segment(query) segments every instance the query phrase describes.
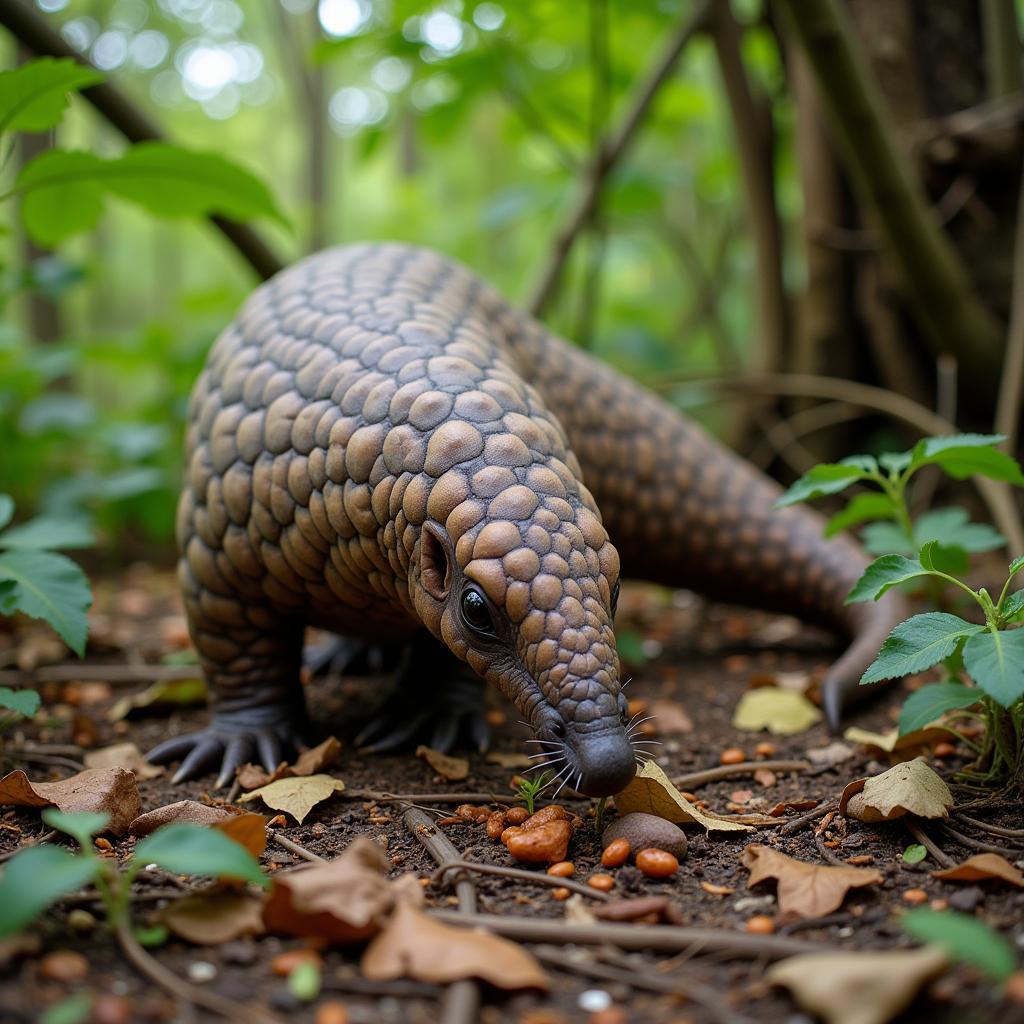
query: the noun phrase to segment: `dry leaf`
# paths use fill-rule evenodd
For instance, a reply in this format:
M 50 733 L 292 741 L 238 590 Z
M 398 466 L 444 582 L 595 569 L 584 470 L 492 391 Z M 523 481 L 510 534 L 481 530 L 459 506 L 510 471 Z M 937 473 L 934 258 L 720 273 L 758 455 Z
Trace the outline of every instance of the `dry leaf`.
M 650 707 L 649 713 L 654 716 L 654 723 L 661 734 L 685 733 L 692 732 L 694 727 L 690 717 L 680 704 L 674 701 L 663 699 L 653 701 Z
M 855 727 L 847 728 L 842 735 L 845 740 L 876 749 L 887 754 L 891 762 L 895 763 L 913 759 L 937 740 L 946 738 L 950 735 L 947 730 L 927 726 L 922 729 L 916 730 L 901 736 L 897 726 L 883 734 Z
M 785 801 L 775 804 L 768 813 L 768 817 L 777 818 L 781 816 L 788 810 L 803 812 L 812 809 L 818 805 L 819 801 L 812 799 L 808 800 Z
M 306 777 L 296 777 L 281 779 L 247 793 L 239 797 L 239 802 L 245 802 L 259 797 L 268 807 L 286 812 L 294 817 L 297 822 L 301 824 L 312 808 L 327 799 L 335 793 L 344 791 L 346 785 L 343 781 L 324 774 L 318 774 Z
M 787 987 L 802 1008 L 818 1015 L 828 1024 L 886 1024 L 907 1008 L 923 985 L 943 972 L 947 963 L 946 954 L 935 945 L 909 951 L 813 953 L 791 957 L 769 968 L 766 976 L 771 983 Z
M 269 774 L 261 765 L 245 764 L 239 768 L 237 775 L 241 788 L 251 790 L 284 778 L 309 776 L 319 772 L 337 760 L 342 748 L 341 742 L 336 737 L 331 736 L 315 747 L 301 753 L 293 764 L 282 762 Z
M 257 859 L 263 854 L 267 843 L 266 818 L 262 815 L 256 813 L 249 812 L 241 814 L 232 814 L 228 817 L 214 823 L 213 827 L 244 847 Z
M 854 750 L 840 741 L 836 740 L 823 747 L 811 749 L 806 752 L 807 759 L 816 767 L 832 767 L 854 757 Z
M 416 750 L 416 756 L 427 762 L 440 776 L 449 781 L 459 781 L 465 779 L 469 773 L 469 763 L 467 759 L 459 757 L 452 757 L 425 745 L 419 745 Z
M 163 775 L 165 771 L 163 767 L 149 763 L 135 743 L 127 742 L 88 752 L 84 755 L 84 762 L 87 768 L 106 768 L 113 767 L 122 768 L 133 772 L 139 780 L 147 780 Z
M 136 836 L 144 836 L 167 824 L 174 823 L 191 823 L 203 825 L 212 825 L 233 817 L 234 813 L 224 808 L 210 806 L 191 800 L 184 800 L 156 808 L 137 817 L 129 824 L 129 831 Z
M 693 822 L 702 826 L 708 831 L 750 831 L 749 826 L 704 812 L 684 798 L 654 760 L 647 760 L 628 786 L 614 797 L 616 807 L 621 814 L 636 812 L 650 813 L 676 823 Z
M 1024 888 L 1024 874 L 1001 855 L 993 853 L 982 853 L 970 857 L 959 865 L 931 872 L 933 877 L 949 881 L 961 881 L 968 882 L 988 880 L 1002 880 L 1018 888 Z
M 535 959 L 521 946 L 482 930 L 449 926 L 431 918 L 409 900 L 400 899 L 387 924 L 365 951 L 360 966 L 362 975 L 370 980 L 385 981 L 405 977 L 436 984 L 445 984 L 467 978 L 480 978 L 502 989 L 550 988 L 550 980 Z
M 17 770 L 0 779 L 0 805 L 9 805 L 43 807 L 55 806 L 63 812 L 98 812 L 108 814 L 110 819 L 107 831 L 119 836 L 124 834 L 141 809 L 136 776 L 123 768 L 106 768 L 91 768 L 60 781 L 36 783 L 30 781 L 24 771 Z
M 208 693 L 204 681 L 200 678 L 157 681 L 141 692 L 123 697 L 113 704 L 107 714 L 108 721 L 115 722 L 126 718 L 131 712 L 155 706 L 168 705 L 175 707 L 183 707 L 206 704 L 208 700 Z
M 399 885 L 388 881 L 389 862 L 382 848 L 365 837 L 359 837 L 333 861 L 283 872 L 274 876 L 271 894 L 264 908 L 264 922 L 268 930 L 306 937 L 318 937 L 341 943 L 364 941 L 376 933 L 392 908 Z M 418 893 L 419 883 L 410 876 L 404 876 L 411 879 Z
M 706 892 L 712 895 L 723 896 L 733 894 L 736 890 L 732 887 L 720 885 L 705 881 L 701 881 L 701 888 Z
M 732 727 L 745 731 L 758 731 L 765 728 L 775 735 L 788 735 L 803 732 L 821 720 L 822 712 L 800 692 L 778 687 L 762 687 L 743 693 L 732 717 Z
M 839 866 L 816 865 L 797 860 L 763 845 L 752 844 L 747 846 L 741 855 L 741 862 L 751 871 L 748 889 L 767 879 L 775 879 L 777 883 L 777 900 L 781 915 L 808 918 L 824 916 L 839 908 L 850 889 L 882 882 L 882 874 L 874 869 Z
M 246 935 L 258 935 L 264 932 L 263 915 L 263 898 L 245 891 L 208 889 L 185 896 L 169 904 L 161 913 L 160 918 L 174 934 L 193 943 L 203 945 L 218 945 Z
M 486 754 L 485 760 L 488 764 L 492 764 L 507 768 L 524 768 L 529 766 L 533 763 L 528 754 L 520 752 L 511 752 L 491 751 Z
M 840 813 L 867 822 L 891 820 L 909 813 L 925 818 L 944 818 L 955 801 L 947 785 L 922 758 L 899 764 L 877 776 L 852 782 L 842 792 L 839 807 Z

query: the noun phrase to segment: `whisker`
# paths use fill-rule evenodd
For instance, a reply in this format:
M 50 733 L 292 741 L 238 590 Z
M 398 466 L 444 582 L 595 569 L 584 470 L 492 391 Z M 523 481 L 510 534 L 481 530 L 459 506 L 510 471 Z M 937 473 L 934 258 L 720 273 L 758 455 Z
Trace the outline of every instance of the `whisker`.
M 568 773 L 551 797 L 552 800 L 556 799 L 559 793 L 569 780 L 570 775 Z M 568 771 L 571 775 L 571 765 L 568 764 L 557 774 L 556 779 L 561 777 L 562 773 Z
M 640 739 L 630 736 L 629 741 L 633 746 L 645 744 L 663 745 L 661 741 L 650 739 Z
M 631 677 L 624 682 L 620 684 L 620 690 L 624 690 L 632 681 L 634 677 Z
M 524 769 L 524 774 L 531 772 L 537 769 L 543 769 L 551 767 L 566 759 L 563 756 L 554 760 L 535 764 Z

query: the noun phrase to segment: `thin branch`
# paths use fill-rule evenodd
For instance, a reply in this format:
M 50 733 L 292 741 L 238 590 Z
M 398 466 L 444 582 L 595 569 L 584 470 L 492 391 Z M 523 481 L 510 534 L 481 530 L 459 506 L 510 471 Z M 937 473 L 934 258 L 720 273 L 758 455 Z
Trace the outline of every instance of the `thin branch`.
M 510 878 L 554 888 L 566 888 L 581 895 L 601 901 L 609 901 L 612 897 L 608 894 L 593 887 L 567 878 L 552 876 L 544 872 L 461 860 L 444 864 L 434 875 L 434 881 L 440 884 L 448 870 L 461 869 Z
M 38 56 L 69 57 L 88 67 L 94 66 L 67 42 L 45 17 L 23 0 L 5 0 L 0 5 L 0 23 L 17 39 Z M 82 90 L 81 95 L 115 128 L 130 142 L 165 141 L 164 135 L 150 118 L 109 81 Z M 231 243 L 261 278 L 266 279 L 277 273 L 283 265 L 264 239 L 250 226 L 217 214 L 208 218 Z
M 711 0 L 703 0 L 689 18 L 676 30 L 640 88 L 621 125 L 596 148 L 586 169 L 575 201 L 562 227 L 555 238 L 549 255 L 529 292 L 526 308 L 534 316 L 540 316 L 553 294 L 577 236 L 587 223 L 598 202 L 601 191 L 609 175 L 630 145 L 660 89 L 669 78 L 680 55 L 694 35 L 704 27 Z
M 976 293 L 956 249 L 934 220 L 922 189 L 899 142 L 886 105 L 856 43 L 847 13 L 838 0 L 778 0 L 809 60 L 853 178 L 873 210 L 922 333 L 935 352 L 952 351 L 964 367 L 974 365 L 996 372 L 1002 334 L 996 321 Z
M 1012 287 L 1012 301 L 1010 321 L 994 421 L 994 432 L 1007 435 L 1007 448 L 1011 454 L 1017 451 L 1024 393 L 1024 176 L 1022 176 L 1018 205 Z
M 725 765 L 676 777 L 672 781 L 677 788 L 691 790 L 709 783 L 739 776 L 752 774 L 761 769 L 777 772 L 800 772 L 808 770 L 811 766 L 808 762 L 800 760 L 765 760 L 767 761 L 744 762 L 733 765 Z
M 912 427 L 923 435 L 946 435 L 958 432 L 956 425 L 923 406 L 895 392 L 843 379 L 807 374 L 765 374 L 731 378 L 701 378 L 697 376 L 661 380 L 652 386 L 657 390 L 670 390 L 684 383 L 694 384 L 706 389 L 735 390 L 746 393 L 765 393 L 841 401 L 885 414 Z M 995 481 L 976 476 L 973 481 L 997 527 L 1007 539 L 1010 550 L 1015 552 L 1024 550 L 1024 530 L 1009 488 Z
M 1017 18 L 1015 0 L 982 0 L 981 7 L 987 91 L 990 98 L 997 98 L 1014 94 L 1024 85 L 1021 70 L 1021 42 Z
M 903 823 L 916 841 L 925 847 L 936 862 L 944 868 L 955 866 L 955 860 L 945 853 L 923 829 L 920 822 L 911 815 L 903 817 Z

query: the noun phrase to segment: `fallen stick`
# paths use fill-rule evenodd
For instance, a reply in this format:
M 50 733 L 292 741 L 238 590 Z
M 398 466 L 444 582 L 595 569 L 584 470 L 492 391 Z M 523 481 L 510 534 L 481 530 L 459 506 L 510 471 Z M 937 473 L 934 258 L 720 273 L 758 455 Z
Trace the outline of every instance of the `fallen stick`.
M 447 871 L 455 869 L 464 869 L 492 875 L 511 878 L 553 887 L 563 887 L 579 894 L 607 902 L 612 898 L 609 894 L 570 879 L 552 876 L 545 873 L 510 867 L 458 860 L 446 864 L 440 867 L 434 876 L 434 881 L 441 882 Z
M 724 765 L 680 776 L 671 781 L 677 788 L 691 790 L 706 784 L 742 775 L 751 774 L 761 769 L 777 772 L 799 772 L 808 770 L 812 767 L 808 762 L 799 760 L 767 761 L 745 762 L 733 765 Z

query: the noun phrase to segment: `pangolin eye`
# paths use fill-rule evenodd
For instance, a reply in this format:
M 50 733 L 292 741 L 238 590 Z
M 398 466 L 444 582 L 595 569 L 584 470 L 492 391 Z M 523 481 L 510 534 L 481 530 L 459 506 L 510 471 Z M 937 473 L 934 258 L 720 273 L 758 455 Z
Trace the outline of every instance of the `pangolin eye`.
M 620 584 L 617 580 L 611 591 L 611 615 L 613 619 L 615 618 L 620 590 Z
M 461 615 L 464 623 L 473 631 L 479 634 L 494 636 L 494 626 L 487 600 L 477 588 L 470 586 L 463 593 L 461 600 Z

